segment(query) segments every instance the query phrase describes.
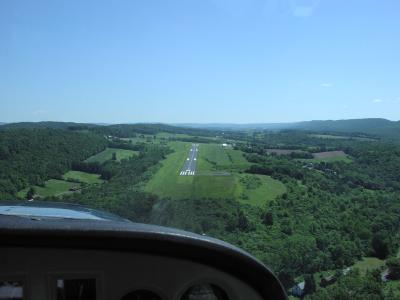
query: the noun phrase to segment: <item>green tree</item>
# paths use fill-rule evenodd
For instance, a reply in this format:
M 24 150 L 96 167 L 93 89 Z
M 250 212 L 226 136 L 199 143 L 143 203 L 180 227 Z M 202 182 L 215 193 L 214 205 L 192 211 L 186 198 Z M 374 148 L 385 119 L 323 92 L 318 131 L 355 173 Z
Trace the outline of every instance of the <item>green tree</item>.
M 117 157 L 116 152 L 113 152 L 112 155 L 112 160 L 115 161 L 117 160 Z
M 239 230 L 244 231 L 246 231 L 249 227 L 249 222 L 246 216 L 241 209 L 239 212 L 238 220 L 238 224 Z
M 311 294 L 315 292 L 316 290 L 316 284 L 314 278 L 315 277 L 311 274 L 306 274 L 304 277 L 305 282 L 304 293 L 307 294 Z
M 386 264 L 389 270 L 388 278 L 393 280 L 400 279 L 400 259 L 398 258 L 391 258 L 386 261 Z
M 385 259 L 388 256 L 389 252 L 388 246 L 386 242 L 380 234 L 377 234 L 373 236 L 372 240 L 371 245 L 374 251 L 375 256 L 381 259 Z
M 273 225 L 273 214 L 270 212 L 266 212 L 264 215 L 263 220 L 263 224 L 267 226 L 269 226 Z
M 33 198 L 35 194 L 35 189 L 32 187 L 30 187 L 26 195 L 26 199 L 29 199 L 27 200 L 33 199 Z

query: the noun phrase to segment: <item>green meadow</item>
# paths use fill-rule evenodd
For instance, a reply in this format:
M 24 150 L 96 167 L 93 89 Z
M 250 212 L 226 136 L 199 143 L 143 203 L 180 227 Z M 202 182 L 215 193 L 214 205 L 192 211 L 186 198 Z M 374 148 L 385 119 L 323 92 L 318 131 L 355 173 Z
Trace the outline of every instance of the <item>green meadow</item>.
M 113 153 L 116 153 L 116 160 L 119 161 L 138 155 L 138 151 L 129 150 L 113 148 L 106 148 L 105 150 L 90 157 L 85 161 L 88 162 L 97 162 L 102 163 L 108 160 L 111 160 L 112 158 Z
M 71 188 L 78 189 L 81 187 L 80 183 L 68 182 L 68 181 L 53 179 L 51 179 L 46 181 L 44 187 L 38 186 L 34 186 L 35 191 L 35 195 L 36 195 L 42 198 L 46 197 L 55 196 L 60 196 L 64 194 L 71 193 L 72 193 Z M 25 188 L 17 193 L 18 198 L 25 198 L 29 188 Z
M 104 181 L 100 179 L 100 175 L 98 174 L 92 174 L 84 172 L 78 171 L 69 171 L 63 175 L 63 179 L 69 181 L 75 181 L 88 184 L 99 184 L 103 182 Z

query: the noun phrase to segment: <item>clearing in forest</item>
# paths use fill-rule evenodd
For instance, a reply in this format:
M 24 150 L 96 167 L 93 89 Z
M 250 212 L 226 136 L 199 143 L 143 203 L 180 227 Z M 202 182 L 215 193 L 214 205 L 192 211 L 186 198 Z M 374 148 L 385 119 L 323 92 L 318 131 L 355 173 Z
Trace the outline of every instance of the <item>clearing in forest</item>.
M 108 160 L 111 160 L 114 152 L 116 155 L 116 160 L 119 161 L 138 155 L 139 152 L 137 151 L 123 149 L 111 148 L 106 148 L 105 150 L 90 157 L 85 161 L 88 162 L 97 162 L 102 163 Z

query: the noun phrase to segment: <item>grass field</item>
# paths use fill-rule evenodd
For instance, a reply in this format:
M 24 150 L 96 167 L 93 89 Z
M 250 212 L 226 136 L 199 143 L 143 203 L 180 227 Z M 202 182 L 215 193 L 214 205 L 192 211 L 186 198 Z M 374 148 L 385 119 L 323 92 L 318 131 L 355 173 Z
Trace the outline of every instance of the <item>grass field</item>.
M 78 181 L 83 183 L 92 184 L 98 184 L 103 182 L 104 181 L 100 179 L 100 175 L 98 174 L 92 174 L 84 172 L 78 171 L 69 171 L 63 175 L 63 179 L 66 180 L 71 179 L 69 180 Z
M 35 194 L 41 197 L 58 196 L 62 195 L 63 194 L 71 193 L 73 192 L 68 190 L 71 188 L 79 188 L 81 184 L 77 183 L 69 182 L 62 180 L 51 179 L 45 182 L 45 187 L 43 187 L 35 186 Z M 17 196 L 21 198 L 25 198 L 26 195 L 29 188 L 27 188 L 18 192 Z
M 361 260 L 355 263 L 352 267 L 352 269 L 357 269 L 359 270 L 361 274 L 366 274 L 368 270 L 369 271 L 370 271 L 381 268 L 382 267 L 385 265 L 385 261 L 374 257 L 365 257 Z
M 122 149 L 112 148 L 106 148 L 105 150 L 90 157 L 85 161 L 88 162 L 97 162 L 102 163 L 108 160 L 112 160 L 112 155 L 115 151 L 116 155 L 117 161 L 121 161 L 122 159 L 126 159 L 133 156 L 138 155 L 138 152 L 136 151 Z
M 237 181 L 234 175 L 224 176 L 203 176 L 195 176 L 194 178 L 190 196 L 193 198 L 212 198 L 216 199 L 221 198 L 235 198 L 235 192 L 236 186 Z
M 236 198 L 238 198 L 241 203 L 245 203 L 258 206 L 264 206 L 266 202 L 274 199 L 278 196 L 286 192 L 286 188 L 283 183 L 268 176 L 251 174 L 237 174 L 238 178 L 238 183 L 236 190 Z
M 199 153 L 197 169 L 199 175 L 208 174 L 212 171 L 236 171 L 243 170 L 249 167 L 250 163 L 243 157 L 243 153 L 239 150 L 227 149 L 219 144 L 201 144 L 199 148 Z

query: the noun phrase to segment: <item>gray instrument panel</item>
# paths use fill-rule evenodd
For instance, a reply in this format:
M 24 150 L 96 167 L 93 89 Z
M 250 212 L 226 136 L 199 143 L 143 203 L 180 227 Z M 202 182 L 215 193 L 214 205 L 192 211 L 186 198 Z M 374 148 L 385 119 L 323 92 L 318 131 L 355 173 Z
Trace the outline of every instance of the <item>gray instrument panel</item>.
M 212 285 L 222 290 L 229 300 L 250 299 L 258 300 L 262 298 L 252 287 L 231 275 L 209 266 L 183 259 L 147 254 L 100 250 L 59 249 L 6 247 L 0 249 L 0 282 L 8 281 L 23 282 L 24 288 L 24 299 L 35 300 L 69 300 L 66 295 L 61 295 L 58 290 L 71 280 L 91 280 L 95 283 L 96 299 L 101 300 L 119 300 L 132 291 L 141 290 L 151 291 L 158 295 L 163 300 L 198 299 L 195 297 L 187 297 L 187 291 L 194 286 L 208 286 Z M 224 299 L 213 295 L 207 298 L 204 294 L 199 299 L 215 300 Z M 17 295 L 15 299 L 20 299 Z

